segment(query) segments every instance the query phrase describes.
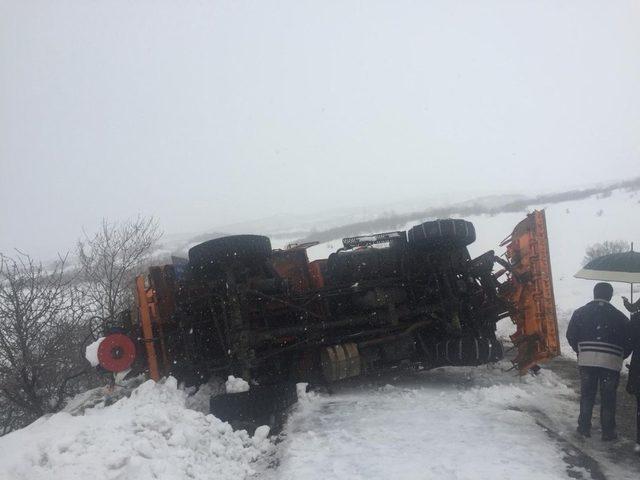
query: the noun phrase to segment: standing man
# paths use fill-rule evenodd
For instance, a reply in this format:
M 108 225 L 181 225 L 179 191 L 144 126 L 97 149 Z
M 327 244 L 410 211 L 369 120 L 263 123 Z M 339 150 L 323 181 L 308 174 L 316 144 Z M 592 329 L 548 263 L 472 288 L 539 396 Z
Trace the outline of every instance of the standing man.
M 581 397 L 577 433 L 584 437 L 590 437 L 592 413 L 598 388 L 600 388 L 601 407 L 600 416 L 603 442 L 617 439 L 615 414 L 616 410 L 616 396 L 622 362 L 629 355 L 628 318 L 609 303 L 613 294 L 613 287 L 608 283 L 597 283 L 594 288 L 594 300 L 574 312 L 567 330 L 566 337 L 573 350 L 577 353 L 581 384 Z

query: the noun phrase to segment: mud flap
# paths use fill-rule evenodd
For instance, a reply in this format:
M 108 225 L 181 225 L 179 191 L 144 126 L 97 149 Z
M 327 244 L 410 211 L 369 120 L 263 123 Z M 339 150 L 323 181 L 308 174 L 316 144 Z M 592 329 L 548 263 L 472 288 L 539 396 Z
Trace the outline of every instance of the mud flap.
M 210 412 L 220 420 L 228 422 L 236 430 L 245 429 L 249 434 L 253 434 L 256 428 L 263 425 L 268 425 L 273 433 L 278 433 L 283 424 L 287 409 L 297 401 L 296 384 L 288 382 L 270 385 L 253 385 L 249 391 L 236 393 L 229 393 L 210 397 Z
M 546 220 L 544 211 L 534 211 L 515 227 L 512 233 L 500 246 L 506 246 L 506 257 L 509 264 L 495 276 L 507 275 L 507 280 L 501 287 L 501 295 L 510 304 L 510 316 L 518 330 L 510 337 L 518 352 L 513 362 L 520 372 L 524 373 L 538 363 L 546 361 L 560 354 L 559 336 L 553 288 Z

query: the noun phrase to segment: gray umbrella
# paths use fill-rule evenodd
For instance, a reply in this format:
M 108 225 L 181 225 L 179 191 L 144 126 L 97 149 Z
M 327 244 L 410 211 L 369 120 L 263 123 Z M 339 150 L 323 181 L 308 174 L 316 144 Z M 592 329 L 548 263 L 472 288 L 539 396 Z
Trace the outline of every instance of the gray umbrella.
M 640 252 L 634 252 L 632 243 L 631 251 L 627 252 L 611 254 L 596 258 L 588 263 L 579 271 L 573 277 L 584 279 L 627 283 L 631 284 L 631 302 L 633 302 L 633 283 L 640 283 Z

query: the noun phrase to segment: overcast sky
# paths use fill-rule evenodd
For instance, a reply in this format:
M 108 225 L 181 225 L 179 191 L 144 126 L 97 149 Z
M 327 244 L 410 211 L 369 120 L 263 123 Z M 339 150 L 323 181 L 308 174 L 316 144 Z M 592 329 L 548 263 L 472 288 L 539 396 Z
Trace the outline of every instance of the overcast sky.
M 103 217 L 120 219 L 140 213 L 158 215 L 165 232 L 197 232 L 229 223 L 283 213 L 301 213 L 411 199 L 509 192 L 537 192 L 610 180 L 640 173 L 640 1 L 369 1 L 61 0 L 52 1 L 0 0 L 0 252 L 17 247 L 43 257 L 72 247 L 83 227 L 91 232 Z

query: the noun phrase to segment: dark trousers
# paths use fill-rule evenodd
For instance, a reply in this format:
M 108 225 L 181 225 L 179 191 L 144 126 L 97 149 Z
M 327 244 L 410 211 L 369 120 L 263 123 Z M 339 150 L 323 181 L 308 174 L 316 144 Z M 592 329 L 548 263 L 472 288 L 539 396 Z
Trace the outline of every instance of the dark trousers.
M 578 423 L 579 427 L 582 431 L 589 432 L 591 428 L 591 420 L 597 392 L 600 387 L 600 395 L 601 405 L 600 416 L 602 431 L 603 435 L 611 434 L 615 432 L 616 426 L 616 397 L 620 374 L 616 371 L 598 367 L 580 367 L 581 390 L 580 413 Z

